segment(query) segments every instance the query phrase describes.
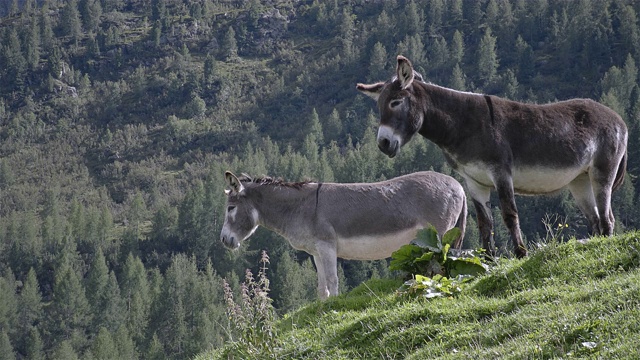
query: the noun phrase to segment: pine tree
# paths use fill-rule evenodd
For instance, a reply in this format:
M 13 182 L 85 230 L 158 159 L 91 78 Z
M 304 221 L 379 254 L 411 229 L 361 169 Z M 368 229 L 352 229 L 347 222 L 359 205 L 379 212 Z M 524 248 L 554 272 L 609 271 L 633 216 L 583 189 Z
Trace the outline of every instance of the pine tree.
M 121 293 L 126 307 L 124 312 L 125 316 L 125 322 L 129 333 L 136 343 L 142 343 L 145 338 L 146 330 L 149 322 L 150 308 L 153 300 L 150 287 L 144 266 L 139 258 L 135 257 L 130 253 L 127 257 L 123 269 L 121 284 Z
M 16 329 L 18 307 L 15 284 L 16 284 L 15 278 L 10 269 L 4 276 L 0 277 L 0 330 L 13 333 Z
M 452 71 L 452 73 L 451 78 L 449 82 L 449 86 L 453 89 L 464 91 L 466 90 L 466 77 L 459 65 L 457 62 Z
M 66 339 L 70 340 L 74 347 L 79 348 L 83 346 L 86 342 L 85 334 L 91 319 L 90 305 L 86 297 L 85 290 L 82 286 L 79 275 L 72 265 L 75 255 L 73 252 L 74 247 L 67 247 L 64 252 L 56 270 L 55 279 L 53 286 L 53 298 L 47 314 L 48 316 L 47 323 L 48 338 L 51 343 L 58 343 Z
M 0 360 L 16 360 L 16 355 L 6 330 L 2 329 L 0 332 Z
M 52 49 L 54 45 L 55 39 L 55 34 L 54 36 L 51 20 L 49 16 L 49 7 L 48 2 L 44 2 L 40 11 L 39 26 L 40 24 L 40 38 L 42 49 L 44 53 L 49 53 Z
M 40 28 L 34 19 L 29 27 L 29 29 L 26 37 L 25 46 L 25 55 L 26 61 L 30 70 L 34 71 L 37 69 L 40 59 Z
M 34 354 L 42 351 L 42 341 L 39 333 L 36 328 L 43 314 L 43 303 L 35 270 L 31 268 L 28 273 L 21 291 L 18 297 L 17 338 L 26 340 L 21 344 L 16 344 L 19 350 L 24 350 L 24 353 L 29 353 L 30 348 Z
M 514 100 L 519 100 L 520 96 L 519 84 L 514 72 L 509 68 L 505 73 L 503 81 L 504 81 L 504 87 L 503 96 L 509 99 Z
M 102 12 L 102 8 L 100 0 L 82 0 L 80 3 L 80 11 L 82 18 L 82 22 L 84 26 L 87 31 L 93 32 L 97 31 L 100 25 L 101 21 Z
M 534 53 L 532 47 L 519 35 L 518 35 L 515 46 L 516 53 L 516 57 L 518 64 L 518 77 L 524 81 L 527 82 L 534 77 L 535 73 L 535 62 Z
M 78 360 L 78 356 L 74 349 L 69 340 L 64 340 L 55 347 L 51 357 L 52 360 Z
M 349 62 L 355 55 L 355 49 L 354 38 L 355 26 L 354 17 L 348 7 L 344 7 L 341 17 L 341 22 L 339 26 L 339 35 L 341 46 L 341 55 Z
M 410 0 L 405 6 L 404 14 L 405 18 L 404 22 L 406 35 L 412 36 L 416 35 L 420 36 L 425 28 L 424 15 L 421 9 L 420 10 L 414 0 Z
M 478 76 L 479 78 L 485 86 L 491 83 L 497 75 L 498 64 L 499 64 L 496 52 L 496 38 L 491 34 L 491 29 L 487 27 L 479 45 L 477 57 L 478 69 Z
M 437 69 L 445 66 L 449 60 L 450 56 L 449 52 L 448 45 L 445 39 L 438 37 L 432 44 L 430 54 L 430 68 Z
M 27 67 L 27 62 L 22 53 L 21 43 L 15 28 L 12 28 L 6 32 L 7 36 L 4 42 L 5 44 L 2 48 L 2 54 L 0 58 L 1 62 L 4 62 L 6 74 L 10 91 L 11 90 L 20 89 L 24 84 L 25 79 L 24 78 Z
M 121 358 L 117 348 L 110 331 L 103 327 L 101 327 L 98 332 L 98 333 L 91 346 L 91 352 L 94 359 L 99 360 L 108 360 Z
M 334 108 L 328 119 L 326 125 L 322 127 L 325 129 L 325 139 L 328 141 L 341 141 L 343 136 L 342 131 L 343 131 L 343 127 L 339 112 L 336 108 Z
M 374 46 L 370 57 L 369 64 L 369 71 L 368 80 L 373 82 L 374 81 L 380 81 L 388 77 L 387 68 L 388 61 L 388 56 L 385 48 L 383 44 L 378 41 Z
M 118 354 L 118 359 L 129 359 L 134 360 L 138 358 L 138 355 L 135 346 L 134 342 L 128 332 L 126 326 L 121 326 L 115 334 L 114 338 L 114 342 L 116 346 Z
M 82 25 L 78 8 L 77 0 L 69 0 L 63 8 L 61 15 L 61 21 L 63 34 L 70 37 L 75 43 L 77 45 L 82 35 Z
M 433 34 L 440 33 L 442 26 L 446 7 L 444 0 L 432 0 L 429 7 L 428 12 L 428 21 L 427 21 L 429 33 Z
M 32 327 L 25 341 L 25 358 L 28 360 L 40 360 L 45 358 L 44 345 L 39 331 L 36 327 Z
M 234 59 L 238 56 L 238 49 L 236 39 L 236 34 L 232 26 L 230 26 L 223 39 L 221 48 L 222 50 L 222 55 L 225 60 Z
M 308 127 L 310 130 L 310 134 L 314 135 L 318 144 L 324 144 L 324 135 L 322 125 L 320 122 L 319 116 L 315 108 L 313 108 L 312 111 L 310 118 L 310 123 Z
M 277 266 L 273 276 L 272 295 L 274 301 L 274 305 L 280 313 L 287 313 L 307 303 L 316 298 L 316 289 L 317 277 L 309 258 L 301 266 L 292 258 L 292 254 L 288 251 L 284 251 L 280 256 L 276 262 Z
M 216 62 L 212 56 L 208 54 L 205 60 L 203 70 L 203 89 L 210 89 L 210 87 L 213 83 L 217 75 Z

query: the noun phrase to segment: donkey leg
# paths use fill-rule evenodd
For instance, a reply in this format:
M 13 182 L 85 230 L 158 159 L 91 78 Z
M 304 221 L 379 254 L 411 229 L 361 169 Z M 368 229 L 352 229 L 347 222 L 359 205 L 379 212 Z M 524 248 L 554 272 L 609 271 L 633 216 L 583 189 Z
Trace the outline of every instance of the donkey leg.
M 525 257 L 527 255 L 527 251 L 523 241 L 519 224 L 519 219 L 517 207 L 516 205 L 512 180 L 510 177 L 506 177 L 497 181 L 496 186 L 501 207 L 502 218 L 510 233 L 510 236 L 513 244 L 516 257 L 521 258 Z
M 591 227 L 591 235 L 598 235 L 601 233 L 600 226 L 600 222 L 596 202 L 591 183 L 591 181 L 588 174 L 582 174 L 568 184 L 568 188 L 575 200 L 578 207 L 587 219 Z
M 591 179 L 591 184 L 595 198 L 595 202 L 597 206 L 597 211 L 599 218 L 599 226 L 600 234 L 607 236 L 613 235 L 615 221 L 612 214 L 611 203 L 612 190 L 615 174 L 615 170 L 600 169 L 593 167 L 589 175 Z
M 609 236 L 613 235 L 614 231 L 614 225 L 615 221 L 612 214 L 611 203 L 611 192 L 612 194 L 611 186 L 606 186 L 594 187 L 594 191 L 597 195 L 595 196 L 600 223 L 600 231 L 601 235 Z
M 476 210 L 477 222 L 484 249 L 485 249 L 490 257 L 495 257 L 496 253 L 493 238 L 493 218 L 490 205 L 490 188 L 481 185 L 468 178 L 465 181 Z
M 315 259 L 318 270 L 319 277 L 320 279 L 320 269 L 321 267 L 325 284 L 323 289 L 325 297 L 338 295 L 338 286 L 337 263 L 337 256 L 335 248 L 326 244 L 322 244 L 317 248 L 319 255 L 313 258 Z M 320 286 L 317 290 L 321 291 Z
M 329 297 L 330 293 L 327 287 L 326 273 L 324 264 L 319 255 L 314 255 L 314 260 L 316 267 L 318 279 L 317 291 L 319 299 L 323 300 Z

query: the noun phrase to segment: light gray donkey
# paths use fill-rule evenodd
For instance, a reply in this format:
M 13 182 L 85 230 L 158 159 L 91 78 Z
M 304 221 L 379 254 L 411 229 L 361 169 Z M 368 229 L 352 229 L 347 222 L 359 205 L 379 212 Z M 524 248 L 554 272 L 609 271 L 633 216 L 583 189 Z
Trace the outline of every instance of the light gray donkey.
M 227 192 L 227 204 L 224 224 L 221 233 L 221 240 L 227 247 L 236 248 L 261 225 L 283 236 L 295 249 L 305 251 L 314 257 L 318 275 L 318 296 L 323 299 L 338 294 L 337 258 L 361 260 L 371 260 L 387 258 L 395 251 L 415 238 L 417 231 L 432 224 L 441 235 L 455 226 L 460 228 L 462 234 L 453 246 L 460 249 L 465 229 L 467 213 L 467 200 L 462 186 L 453 177 L 433 172 L 419 172 L 376 183 L 357 183 L 349 184 L 308 182 L 288 183 L 268 177 L 252 179 L 245 175 L 239 178 L 230 172 L 225 172 L 225 178 L 230 188 Z

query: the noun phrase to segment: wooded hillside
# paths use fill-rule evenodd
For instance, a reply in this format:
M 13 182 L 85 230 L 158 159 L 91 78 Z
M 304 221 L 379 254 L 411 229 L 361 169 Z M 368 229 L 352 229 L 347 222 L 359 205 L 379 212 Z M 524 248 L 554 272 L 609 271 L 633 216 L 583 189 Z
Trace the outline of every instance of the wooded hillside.
M 316 273 L 307 254 L 292 251 L 284 240 L 261 228 L 238 253 L 225 249 L 218 239 L 224 208 L 224 171 L 281 177 L 291 181 L 310 179 L 341 182 L 374 181 L 428 168 L 451 175 L 439 149 L 421 138 L 410 142 L 395 159 L 387 159 L 374 144 L 378 113 L 372 101 L 355 91 L 355 83 L 386 80 L 393 74 L 396 54 L 405 54 L 428 81 L 455 89 L 493 94 L 523 101 L 542 103 L 576 97 L 589 97 L 610 106 L 624 118 L 630 130 L 628 175 L 622 188 L 615 193 L 613 206 L 618 233 L 640 226 L 640 211 L 635 206 L 640 188 L 640 93 L 637 64 L 640 59 L 639 2 L 628 0 L 576 1 L 522 0 L 299 1 L 281 0 L 11 0 L 0 2 L 0 354 L 20 359 L 105 358 L 187 358 L 206 349 L 220 346 L 229 334 L 223 299 L 222 277 L 238 288 L 246 268 L 258 263 L 259 250 L 266 249 L 271 259 L 273 303 L 281 314 L 315 298 Z M 522 230 L 530 247 L 548 235 L 547 226 L 568 236 L 587 234 L 586 222 L 567 192 L 556 196 L 517 198 Z M 340 272 L 344 289 L 355 287 L 367 278 L 388 276 L 387 262 L 342 262 Z M 506 231 L 495 206 L 496 242 L 502 254 L 511 252 Z M 473 211 L 468 222 L 465 246 L 479 246 Z

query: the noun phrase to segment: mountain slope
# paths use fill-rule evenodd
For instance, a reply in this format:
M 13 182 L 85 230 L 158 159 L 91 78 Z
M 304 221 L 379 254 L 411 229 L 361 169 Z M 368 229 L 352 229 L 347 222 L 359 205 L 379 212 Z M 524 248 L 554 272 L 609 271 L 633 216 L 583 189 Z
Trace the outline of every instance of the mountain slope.
M 610 238 L 595 238 L 583 244 L 574 240 L 564 244 L 552 243 L 541 248 L 525 260 L 503 260 L 485 276 L 477 280 L 460 297 L 431 299 L 401 297 L 394 294 L 399 282 L 388 280 L 371 280 L 351 292 L 325 302 L 316 302 L 284 317 L 278 324 L 278 334 L 271 345 L 269 353 L 252 353 L 250 348 L 228 342 L 223 350 L 199 355 L 196 360 L 233 358 L 240 353 L 253 358 L 338 359 L 403 358 L 414 359 L 437 358 L 547 358 L 556 357 L 629 358 L 640 351 L 637 340 L 640 335 L 640 233 L 636 232 Z

